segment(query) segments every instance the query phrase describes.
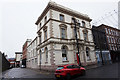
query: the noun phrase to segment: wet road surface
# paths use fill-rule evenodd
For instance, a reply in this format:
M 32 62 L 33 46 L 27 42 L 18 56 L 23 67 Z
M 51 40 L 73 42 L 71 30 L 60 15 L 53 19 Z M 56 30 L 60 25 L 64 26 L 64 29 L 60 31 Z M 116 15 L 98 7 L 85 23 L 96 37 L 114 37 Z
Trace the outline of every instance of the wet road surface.
M 36 79 L 41 80 L 55 80 L 54 73 L 43 71 L 38 70 L 34 70 L 26 68 L 13 68 L 8 70 L 4 72 L 3 73 L 3 78 L 5 78 L 1 80 L 10 79 L 8 80 L 12 79 L 15 80 L 15 79 L 19 80 L 17 79 L 22 80 L 26 79 L 31 80 L 38 80 Z M 120 71 L 118 63 L 113 63 L 115 64 L 106 65 L 101 67 L 90 69 L 86 71 L 86 75 L 84 76 L 77 76 L 72 78 L 72 80 L 81 80 L 86 79 L 84 80 L 89 79 L 95 80 L 99 79 L 103 79 L 102 80 L 106 78 L 109 78 L 109 80 L 111 79 L 115 79 L 115 80 L 119 77 L 120 79 L 119 71 L 120 73 L 119 69 Z

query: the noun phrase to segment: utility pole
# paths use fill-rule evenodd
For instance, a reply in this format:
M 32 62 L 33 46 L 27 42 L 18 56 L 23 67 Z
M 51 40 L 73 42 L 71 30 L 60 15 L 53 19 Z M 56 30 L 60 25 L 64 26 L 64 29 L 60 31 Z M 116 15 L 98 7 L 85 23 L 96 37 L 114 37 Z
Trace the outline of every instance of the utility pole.
M 77 53 L 79 56 L 79 66 L 81 66 L 80 56 L 79 49 L 79 45 L 77 35 L 77 27 L 76 27 L 78 23 L 77 22 L 75 18 L 73 18 L 74 24 L 74 29 L 75 33 L 76 43 L 78 51 L 78 53 Z

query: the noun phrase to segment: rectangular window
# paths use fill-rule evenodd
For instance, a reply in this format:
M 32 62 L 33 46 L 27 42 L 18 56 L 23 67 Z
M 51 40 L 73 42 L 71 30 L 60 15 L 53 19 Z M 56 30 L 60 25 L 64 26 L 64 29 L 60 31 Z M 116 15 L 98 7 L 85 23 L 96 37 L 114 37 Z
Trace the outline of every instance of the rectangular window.
M 85 27 L 85 23 L 86 22 L 82 21 L 82 27 Z
M 110 39 L 112 44 L 113 40 L 112 42 L 112 36 Z
M 35 58 L 35 63 L 37 63 L 37 58 Z
M 115 42 L 115 38 L 113 36 L 114 44 Z
M 61 38 L 65 39 L 66 37 L 66 30 L 63 28 L 61 28 Z
M 111 43 L 115 42 L 113 41 L 113 37 L 111 37 Z
M 105 29 L 107 34 L 108 34 L 108 31 L 106 27 Z
M 48 22 L 47 21 L 47 15 L 44 19 L 44 23 Z
M 109 34 L 111 34 L 110 29 L 107 30 L 109 30 Z
M 109 44 L 110 50 L 112 50 L 111 45 L 112 44 Z
M 60 14 L 60 21 L 64 21 L 64 15 Z
M 62 61 L 67 61 L 67 53 L 65 49 L 63 50 L 62 51 Z
M 72 18 L 72 23 L 75 23 L 75 18 Z
M 84 33 L 84 40 L 87 41 L 87 33 Z
M 41 43 L 41 35 L 39 35 L 39 43 Z
M 41 27 L 41 22 L 40 24 L 40 29 Z
M 47 40 L 47 30 L 45 30 L 44 33 L 44 39 Z
M 113 35 L 113 32 L 111 28 L 111 35 Z
M 109 35 L 108 37 L 107 35 L 108 43 L 110 43 Z

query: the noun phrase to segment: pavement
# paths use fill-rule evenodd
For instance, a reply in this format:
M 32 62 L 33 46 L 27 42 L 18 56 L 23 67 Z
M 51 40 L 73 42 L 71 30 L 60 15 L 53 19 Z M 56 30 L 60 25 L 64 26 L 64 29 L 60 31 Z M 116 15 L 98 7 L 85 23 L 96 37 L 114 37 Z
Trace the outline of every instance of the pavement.
M 25 80 L 23 79 L 28 80 L 38 80 L 36 79 L 41 80 L 55 80 L 54 74 L 53 72 L 43 71 L 37 70 L 26 68 L 13 68 L 8 70 L 4 72 L 3 73 L 3 79 L 1 80 L 16 80 L 14 79 L 21 80 Z M 86 70 L 86 75 L 84 76 L 76 76 L 71 79 L 74 80 L 82 80 L 86 79 L 85 80 L 89 79 L 90 80 L 90 79 L 95 80 L 101 80 L 99 79 L 104 80 L 104 79 L 111 80 L 118 80 L 118 78 L 120 78 L 119 72 L 120 74 L 119 65 L 118 63 L 115 63 L 113 64 L 106 65 L 99 67 Z

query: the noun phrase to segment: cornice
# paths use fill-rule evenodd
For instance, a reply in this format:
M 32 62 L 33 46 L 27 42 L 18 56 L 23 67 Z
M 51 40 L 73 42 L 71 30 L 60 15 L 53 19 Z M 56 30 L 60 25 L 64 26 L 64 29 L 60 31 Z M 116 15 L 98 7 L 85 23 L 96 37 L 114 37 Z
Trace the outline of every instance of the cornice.
M 58 4 L 54 2 L 49 2 L 48 4 L 42 13 L 39 17 L 35 24 L 38 25 L 38 24 L 41 20 L 46 14 L 50 9 L 57 11 L 62 12 L 75 17 L 83 19 L 88 21 L 92 21 L 92 19 L 91 19 L 85 14 L 80 13 L 71 9 Z
M 55 37 L 52 37 L 43 42 L 37 46 L 37 49 L 44 47 L 44 46 L 49 45 L 49 44 L 54 43 L 54 44 L 68 44 L 68 45 L 75 45 L 76 43 L 75 39 L 62 39 L 62 38 L 55 38 Z M 91 45 L 91 43 L 94 43 L 94 42 L 89 42 L 88 40 L 87 42 L 84 42 L 84 40 L 79 39 L 79 43 L 80 45 L 86 45 L 86 46 L 89 45 L 89 46 L 94 46 L 94 45 Z M 49 39 L 60 39 L 58 41 L 54 41 Z M 68 42 L 68 40 L 72 42 Z M 63 42 L 62 40 L 64 40 Z M 73 41 L 70 40 L 73 40 Z M 67 41 L 65 42 L 65 41 Z
M 37 31 L 37 34 L 39 34 L 40 30 L 46 26 L 46 24 L 50 22 L 50 21 L 54 21 L 59 22 L 62 24 L 63 24 L 67 25 L 66 24 L 71 25 L 71 29 L 72 28 L 74 27 L 72 23 L 64 22 L 60 21 L 55 19 L 49 18 L 47 22 Z M 76 27 L 79 29 L 80 28 L 84 28 L 89 30 L 93 30 L 92 29 L 80 26 L 81 27 Z

